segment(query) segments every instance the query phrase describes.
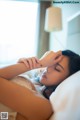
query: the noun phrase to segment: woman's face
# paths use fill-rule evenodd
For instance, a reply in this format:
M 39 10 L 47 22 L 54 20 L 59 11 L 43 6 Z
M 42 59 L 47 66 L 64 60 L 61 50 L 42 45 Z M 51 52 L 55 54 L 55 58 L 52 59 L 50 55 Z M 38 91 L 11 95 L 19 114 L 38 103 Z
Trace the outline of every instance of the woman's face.
M 69 63 L 69 58 L 65 56 L 63 56 L 62 60 L 57 64 L 54 66 L 49 67 L 45 70 L 40 79 L 40 83 L 42 83 L 44 85 L 48 86 L 52 85 L 56 85 L 60 83 L 66 78 L 68 77 L 69 73 L 69 65 L 68 67 Z

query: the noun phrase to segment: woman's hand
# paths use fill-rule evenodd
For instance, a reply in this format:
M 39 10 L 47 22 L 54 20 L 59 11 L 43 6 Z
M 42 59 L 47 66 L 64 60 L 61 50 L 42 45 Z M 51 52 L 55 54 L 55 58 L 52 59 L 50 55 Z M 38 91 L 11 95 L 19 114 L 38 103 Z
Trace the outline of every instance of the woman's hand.
M 41 65 L 40 66 L 38 58 L 34 57 L 30 57 L 32 58 L 20 58 L 18 62 L 19 63 L 24 63 L 28 69 L 29 67 L 30 71 L 31 69 L 35 69 L 40 67 Z
M 25 58 L 20 58 L 18 62 L 19 63 L 24 63 L 29 70 L 30 68 L 30 70 L 42 67 L 47 67 L 57 64 L 62 58 L 62 52 L 60 51 L 57 52 L 49 51 L 45 53 L 41 58 L 42 59 L 35 58 L 37 57 Z
M 62 58 L 62 52 L 60 51 L 57 52 L 49 51 L 47 52 L 42 56 L 40 60 L 40 65 L 41 63 L 42 67 L 47 67 L 57 64 Z

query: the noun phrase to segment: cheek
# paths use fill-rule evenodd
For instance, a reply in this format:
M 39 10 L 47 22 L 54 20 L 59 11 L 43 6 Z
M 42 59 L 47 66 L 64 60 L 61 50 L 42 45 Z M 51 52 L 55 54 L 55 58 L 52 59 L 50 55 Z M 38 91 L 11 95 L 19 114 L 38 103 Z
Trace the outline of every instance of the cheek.
M 46 77 L 42 78 L 41 78 L 40 82 L 44 85 L 48 86 L 55 85 L 56 85 L 62 82 L 65 78 L 65 74 L 63 73 L 59 73 L 55 71 L 50 73 L 46 75 L 48 76 L 45 78 Z
M 59 80 L 59 78 L 57 74 L 55 73 L 56 74 L 52 73 L 50 73 L 48 74 L 46 79 L 42 79 L 41 82 L 43 84 L 47 86 L 56 85 Z
M 57 73 L 55 72 L 54 74 L 50 74 L 47 78 L 47 83 L 50 85 L 56 85 L 60 83 L 64 80 L 64 75 L 62 73 L 58 73 L 57 71 Z
M 57 85 L 59 82 L 59 77 L 55 75 L 49 79 L 48 80 L 48 84 L 51 85 Z

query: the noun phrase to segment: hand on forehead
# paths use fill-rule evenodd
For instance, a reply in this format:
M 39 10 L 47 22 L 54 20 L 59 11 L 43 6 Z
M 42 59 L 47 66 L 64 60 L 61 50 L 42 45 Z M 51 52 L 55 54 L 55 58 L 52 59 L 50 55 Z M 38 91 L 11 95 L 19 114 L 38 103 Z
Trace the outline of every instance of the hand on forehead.
M 40 60 L 40 65 L 41 63 L 43 67 L 47 67 L 57 64 L 62 58 L 62 52 L 60 51 L 57 52 L 49 51 L 47 52 L 42 56 Z

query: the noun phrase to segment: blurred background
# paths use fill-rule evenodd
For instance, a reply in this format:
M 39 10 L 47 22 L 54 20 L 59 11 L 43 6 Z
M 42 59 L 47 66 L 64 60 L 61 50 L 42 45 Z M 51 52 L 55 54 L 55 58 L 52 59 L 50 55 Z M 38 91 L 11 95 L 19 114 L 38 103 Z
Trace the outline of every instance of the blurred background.
M 79 54 L 80 54 L 80 9 L 80 0 L 76 0 L 74 1 L 72 0 L 72 3 L 69 2 L 69 0 L 67 4 L 65 1 L 65 0 L 40 0 L 0 0 L 0 67 L 16 63 L 19 58 L 24 57 L 38 56 L 36 57 L 40 58 L 46 51 L 51 50 L 55 51 L 55 52 L 59 50 L 70 49 L 74 51 Z M 61 29 L 56 31 L 57 30 L 50 30 L 52 31 L 45 30 L 45 22 L 47 18 L 46 17 L 46 10 L 51 7 L 59 7 L 61 12 Z M 50 22 L 46 24 L 51 24 L 51 22 L 53 23 L 53 21 L 51 17 L 52 16 L 48 16 L 52 21 L 49 21 Z M 58 20 L 60 19 L 55 17 L 54 19 L 60 21 Z M 50 14 L 52 14 L 50 10 Z

